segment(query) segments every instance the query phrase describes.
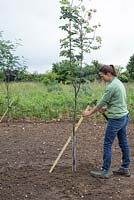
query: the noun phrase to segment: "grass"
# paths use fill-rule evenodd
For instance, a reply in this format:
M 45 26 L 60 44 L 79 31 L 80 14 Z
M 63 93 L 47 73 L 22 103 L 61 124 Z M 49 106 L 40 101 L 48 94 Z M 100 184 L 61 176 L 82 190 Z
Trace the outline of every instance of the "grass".
M 11 98 L 14 102 L 11 108 L 10 113 L 10 117 L 14 119 L 39 119 L 43 120 L 62 119 L 70 119 L 72 115 L 73 108 L 73 104 L 74 96 L 73 87 L 69 85 L 58 84 L 45 86 L 44 84 L 40 83 L 33 83 L 10 83 L 10 94 Z M 94 83 L 85 84 L 81 85 L 81 87 L 78 98 L 78 118 L 81 114 L 82 110 L 86 108 L 88 102 L 91 102 L 94 98 L 99 100 L 104 90 L 106 85 L 103 83 L 98 83 L 94 82 Z M 128 108 L 130 112 L 130 119 L 133 120 L 134 116 L 134 95 L 133 84 L 127 83 L 129 84 L 125 84 L 127 95 Z M 4 113 L 7 107 L 6 88 L 3 82 L 0 85 L 0 116 Z

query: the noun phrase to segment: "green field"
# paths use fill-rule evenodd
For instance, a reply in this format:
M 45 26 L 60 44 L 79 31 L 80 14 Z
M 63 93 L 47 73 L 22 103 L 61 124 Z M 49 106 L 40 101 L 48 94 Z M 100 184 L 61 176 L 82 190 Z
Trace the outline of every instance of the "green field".
M 58 84 L 45 86 L 44 84 L 40 83 L 10 83 L 10 92 L 11 100 L 15 100 L 14 101 L 10 110 L 10 119 L 39 119 L 43 120 L 64 119 L 71 119 L 73 110 L 74 92 L 73 87 L 69 85 Z M 100 82 L 101 83 L 94 83 L 82 84 L 81 87 L 78 98 L 78 109 L 77 118 L 81 115 L 82 110 L 87 106 L 87 103 L 90 103 L 92 100 L 100 98 L 106 86 L 105 84 Z M 125 84 L 127 95 L 127 99 L 130 119 L 132 122 L 134 118 L 134 84 L 132 83 Z M 5 84 L 1 82 L 0 87 L 0 115 L 1 117 L 7 108 L 7 97 Z M 100 119 L 100 113 L 94 116 Z

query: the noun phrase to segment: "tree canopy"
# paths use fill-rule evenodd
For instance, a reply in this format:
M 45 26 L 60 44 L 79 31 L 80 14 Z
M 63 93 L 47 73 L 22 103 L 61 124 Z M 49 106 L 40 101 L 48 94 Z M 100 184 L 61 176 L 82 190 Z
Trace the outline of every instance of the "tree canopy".
M 25 63 L 21 64 L 21 60 L 20 60 L 19 56 L 15 55 L 15 51 L 16 51 L 18 45 L 19 45 L 18 43 L 14 44 L 11 41 L 3 39 L 2 32 L 0 32 L 0 68 L 1 72 L 3 72 L 4 77 L 5 75 L 6 80 L 8 80 L 10 81 L 11 76 L 17 77 L 19 73 L 20 72 L 24 71 L 26 68 Z
M 130 58 L 129 63 L 128 61 L 127 67 L 126 67 L 129 73 L 130 79 L 134 80 L 134 53 Z

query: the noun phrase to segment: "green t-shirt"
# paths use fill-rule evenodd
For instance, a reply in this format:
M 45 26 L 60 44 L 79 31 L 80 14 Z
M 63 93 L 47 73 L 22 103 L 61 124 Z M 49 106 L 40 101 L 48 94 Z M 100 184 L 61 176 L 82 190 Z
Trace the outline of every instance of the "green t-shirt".
M 113 78 L 113 79 L 108 85 L 103 95 L 98 104 L 99 107 L 101 108 L 105 106 L 107 106 L 107 116 L 108 118 L 117 119 L 122 117 L 128 114 L 127 106 L 126 101 L 126 91 L 124 86 L 122 82 L 116 77 Z

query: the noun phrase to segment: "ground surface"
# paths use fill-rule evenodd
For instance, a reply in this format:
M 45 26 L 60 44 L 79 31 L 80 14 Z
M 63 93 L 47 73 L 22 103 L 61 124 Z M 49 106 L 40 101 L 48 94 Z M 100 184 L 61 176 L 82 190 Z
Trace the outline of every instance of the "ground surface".
M 133 177 L 134 169 L 133 155 L 134 147 L 134 136 L 133 132 L 134 128 L 134 124 L 129 124 L 128 132 L 131 154 L 131 160 L 130 169 L 132 174 L 131 178 L 127 178 L 119 176 L 117 177 L 113 176 L 109 179 L 105 180 L 91 177 L 89 171 L 101 166 L 102 144 L 103 133 L 105 124 L 83 122 L 77 132 L 77 172 L 72 175 L 71 144 L 69 144 L 66 150 L 52 173 L 49 173 L 50 168 L 55 160 L 70 134 L 73 126 L 68 122 L 38 123 L 16 122 L 18 123 L 10 123 L 8 127 L 6 123 L 0 123 L 0 200 L 43 200 L 77 200 L 81 199 L 88 200 L 106 200 L 110 199 L 115 200 L 127 200 L 129 199 L 134 200 L 134 175 Z M 111 169 L 120 165 L 121 156 L 116 140 L 113 146 L 113 159 Z

